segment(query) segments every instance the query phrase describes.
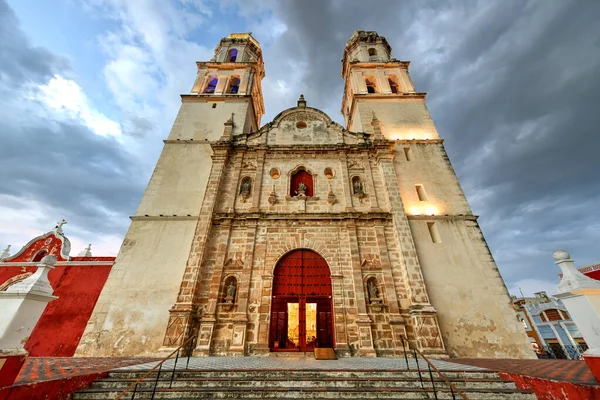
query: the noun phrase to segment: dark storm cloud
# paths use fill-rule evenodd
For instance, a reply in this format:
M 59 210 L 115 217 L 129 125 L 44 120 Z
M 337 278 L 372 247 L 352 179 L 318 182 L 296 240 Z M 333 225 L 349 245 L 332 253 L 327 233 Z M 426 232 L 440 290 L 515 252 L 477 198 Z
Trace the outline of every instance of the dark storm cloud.
M 272 66 L 282 61 L 303 66 L 301 86 L 311 106 L 325 110 L 338 120 L 343 84 L 339 74 L 344 44 L 355 29 L 375 30 L 388 38 L 396 58 L 411 61 L 411 75 L 418 91 L 428 91 L 428 105 L 475 213 L 481 215 L 480 223 L 509 287 L 522 279 L 531 278 L 556 282 L 557 268 L 552 266 L 551 251 L 558 247 L 567 247 L 580 265 L 600 260 L 596 245 L 600 238 L 600 216 L 596 208 L 600 201 L 599 149 L 600 103 L 600 25 L 596 22 L 600 11 L 600 2 L 591 0 L 575 2 L 550 1 L 458 2 L 323 2 L 303 1 L 278 3 L 277 13 L 288 29 L 266 54 L 266 71 L 284 80 L 289 70 Z
M 29 81 L 40 82 L 49 79 L 56 71 L 66 69 L 68 65 L 67 61 L 62 57 L 54 55 L 46 49 L 32 46 L 22 31 L 13 10 L 8 5 L 4 0 L 0 0 L 0 83 L 6 86 L 13 88 L 17 87 L 23 83 Z
M 0 130 L 2 140 L 0 147 L 0 194 L 12 196 L 4 205 L 18 212 L 25 212 L 14 205 L 20 200 L 34 200 L 46 206 L 65 211 L 59 216 L 47 216 L 52 219 L 65 216 L 73 224 L 85 227 L 96 234 L 104 233 L 108 234 L 123 233 L 128 222 L 125 216 L 134 212 L 143 187 L 136 181 L 132 182 L 132 177 L 140 175 L 130 157 L 115 139 L 97 136 L 86 127 L 77 123 L 61 123 L 53 120 L 52 115 L 41 104 L 29 99 L 36 86 L 46 84 L 53 74 L 70 74 L 69 66 L 65 59 L 42 48 L 32 46 L 23 33 L 13 12 L 4 1 L 0 1 Z M 113 218 L 114 214 L 119 214 L 119 218 Z
M 132 182 L 132 177 L 139 176 L 127 155 L 116 141 L 95 135 L 85 127 L 73 124 L 57 123 L 51 128 L 40 123 L 19 128 L 14 126 L 9 127 L 10 134 L 3 137 L 3 145 L 0 149 L 0 157 L 4 166 L 2 174 L 7 179 L 0 179 L 0 193 L 18 197 L 35 199 L 49 206 L 65 210 L 72 221 L 95 232 L 112 234 L 116 231 L 123 231 L 129 221 L 124 216 L 133 213 L 139 200 L 141 187 Z M 114 219 L 108 217 L 113 213 L 120 214 L 120 218 Z

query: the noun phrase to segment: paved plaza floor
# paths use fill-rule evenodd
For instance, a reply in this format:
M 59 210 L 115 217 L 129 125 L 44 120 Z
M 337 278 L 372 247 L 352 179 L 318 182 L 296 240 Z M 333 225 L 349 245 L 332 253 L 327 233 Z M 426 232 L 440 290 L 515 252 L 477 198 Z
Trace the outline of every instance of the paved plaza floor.
M 312 356 L 248 356 L 246 357 L 191 357 L 188 364 L 187 358 L 178 359 L 176 369 L 180 370 L 188 368 L 194 370 L 364 370 L 407 370 L 407 361 L 403 358 L 352 357 L 335 360 L 317 360 Z M 438 369 L 448 371 L 482 371 L 486 369 L 480 367 L 440 360 L 430 360 Z M 116 369 L 120 371 L 129 370 L 148 370 L 155 366 L 158 362 L 150 362 L 141 364 L 126 366 Z M 164 363 L 162 368 L 166 370 L 173 370 L 175 359 L 170 359 Z M 417 369 L 417 360 L 408 357 L 408 369 Z M 421 369 L 427 369 L 427 364 L 423 359 L 419 359 L 418 362 Z

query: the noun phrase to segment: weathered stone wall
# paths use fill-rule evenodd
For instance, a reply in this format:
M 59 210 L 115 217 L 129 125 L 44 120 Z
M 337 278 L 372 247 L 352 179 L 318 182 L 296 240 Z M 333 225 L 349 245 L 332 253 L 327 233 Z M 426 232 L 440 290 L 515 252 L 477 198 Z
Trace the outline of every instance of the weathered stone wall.
M 176 300 L 196 223 L 193 219 L 187 220 L 161 219 L 153 218 L 149 220 L 134 220 L 131 224 L 113 267 L 88 323 L 75 355 L 80 356 L 134 356 L 157 355 L 162 343 L 168 320 L 168 310 Z

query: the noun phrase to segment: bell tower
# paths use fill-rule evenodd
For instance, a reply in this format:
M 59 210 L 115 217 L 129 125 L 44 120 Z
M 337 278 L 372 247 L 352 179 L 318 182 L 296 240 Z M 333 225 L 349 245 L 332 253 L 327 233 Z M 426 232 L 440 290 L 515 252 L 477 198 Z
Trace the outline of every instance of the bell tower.
M 399 61 L 392 57 L 392 48 L 384 37 L 373 31 L 361 31 L 357 30 L 347 42 L 344 52 L 341 75 L 345 82 L 344 96 L 342 102 L 342 110 L 348 130 L 373 133 L 372 121 L 374 112 L 381 125 L 382 134 L 389 140 L 438 139 L 438 135 L 425 104 L 425 93 L 416 93 L 408 72 L 409 61 Z
M 171 324 L 168 312 L 180 293 L 180 287 L 197 228 L 203 219 L 201 209 L 214 190 L 214 160 L 219 159 L 218 165 L 227 159 L 226 151 L 217 154 L 213 146 L 226 132 L 229 137 L 258 130 L 264 110 L 261 81 L 265 74 L 260 44 L 248 33 L 234 33 L 221 40 L 211 61 L 197 62 L 197 75 L 190 92 L 181 95 L 181 106 L 135 215 L 131 216 L 131 223 L 113 267 L 93 312 L 77 350 L 77 355 L 155 354 L 162 345 L 165 331 Z
M 261 85 L 261 81 L 265 74 L 261 48 L 258 42 L 252 37 L 251 33 L 232 33 L 227 38 L 223 38 L 215 50 L 214 56 L 209 62 L 197 62 L 198 73 L 190 94 L 181 96 L 184 101 L 195 101 L 206 102 L 208 114 L 227 114 L 226 119 L 220 119 L 210 115 L 211 119 L 220 125 L 234 113 L 233 123 L 238 127 L 234 129 L 233 134 L 245 133 L 257 130 L 260 126 L 260 120 L 264 112 L 264 105 Z M 208 140 L 214 140 L 218 138 L 212 137 Z M 213 109 L 221 109 L 214 113 Z

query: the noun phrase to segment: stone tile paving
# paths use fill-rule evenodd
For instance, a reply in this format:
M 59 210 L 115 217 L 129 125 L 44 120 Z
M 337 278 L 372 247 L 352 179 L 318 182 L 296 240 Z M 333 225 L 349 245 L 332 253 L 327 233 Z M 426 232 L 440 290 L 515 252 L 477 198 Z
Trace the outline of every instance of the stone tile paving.
M 481 367 L 496 371 L 508 373 L 548 379 L 559 381 L 598 386 L 598 384 L 584 361 L 561 360 L 549 359 L 528 360 L 520 359 L 453 359 L 452 362 Z
M 56 380 L 64 378 L 108 371 L 116 368 L 134 364 L 156 360 L 156 358 L 104 358 L 94 357 L 86 358 L 64 357 L 28 357 L 14 384 L 19 385 L 48 380 Z
M 318 360 L 310 356 L 262 356 L 250 356 L 246 357 L 191 357 L 189 363 L 189 369 L 198 370 L 326 370 L 406 370 L 406 362 L 404 358 L 386 358 L 364 357 L 341 358 L 337 360 Z M 484 368 L 441 360 L 431 360 L 438 369 L 448 371 L 484 371 Z M 116 370 L 123 371 L 148 370 L 155 366 L 158 362 L 149 362 L 141 364 L 125 366 Z M 165 361 L 162 368 L 168 370 L 173 369 L 175 359 Z M 178 370 L 186 368 L 187 358 L 178 359 L 177 366 Z M 417 369 L 417 364 L 414 358 L 408 359 L 410 369 Z M 419 367 L 426 370 L 427 366 L 424 360 L 419 359 Z

